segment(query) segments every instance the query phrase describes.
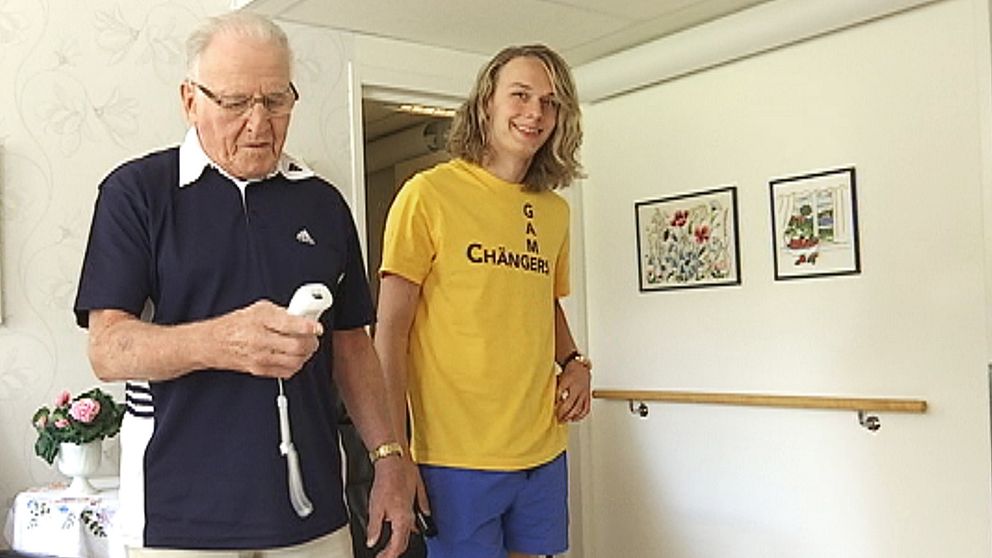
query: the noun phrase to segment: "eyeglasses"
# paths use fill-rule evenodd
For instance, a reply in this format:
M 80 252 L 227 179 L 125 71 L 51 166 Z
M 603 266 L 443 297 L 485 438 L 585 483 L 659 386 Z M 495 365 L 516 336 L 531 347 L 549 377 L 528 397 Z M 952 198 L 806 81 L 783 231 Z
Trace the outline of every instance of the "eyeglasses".
M 230 116 L 241 116 L 250 112 L 256 103 L 261 103 L 271 116 L 279 117 L 289 115 L 300 96 L 294 84 L 290 82 L 287 88 L 282 92 L 251 96 L 243 95 L 220 95 L 216 94 L 203 85 L 192 80 L 187 81 L 194 86 Z

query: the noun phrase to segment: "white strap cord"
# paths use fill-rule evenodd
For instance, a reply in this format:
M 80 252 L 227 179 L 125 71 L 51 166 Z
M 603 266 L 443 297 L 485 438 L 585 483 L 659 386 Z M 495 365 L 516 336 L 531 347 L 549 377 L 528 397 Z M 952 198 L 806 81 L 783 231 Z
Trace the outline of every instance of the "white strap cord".
M 279 447 L 280 453 L 287 458 L 288 482 L 289 495 L 293 508 L 301 518 L 306 517 L 313 512 L 313 505 L 305 493 L 298 455 L 292 442 L 288 408 L 288 400 L 284 393 L 283 379 L 278 379 L 279 391 L 276 400 L 279 414 L 280 430 L 280 443 Z
M 283 380 L 278 378 L 279 393 L 276 399 L 279 414 L 280 430 L 279 452 L 287 458 L 288 485 L 290 500 L 295 511 L 302 519 L 311 514 L 314 508 L 305 491 L 297 452 L 292 442 L 288 408 L 288 400 L 285 394 Z M 333 304 L 333 295 L 325 285 L 318 283 L 310 283 L 300 286 L 294 294 L 287 309 L 288 313 L 297 316 L 304 316 L 317 321 L 323 312 Z

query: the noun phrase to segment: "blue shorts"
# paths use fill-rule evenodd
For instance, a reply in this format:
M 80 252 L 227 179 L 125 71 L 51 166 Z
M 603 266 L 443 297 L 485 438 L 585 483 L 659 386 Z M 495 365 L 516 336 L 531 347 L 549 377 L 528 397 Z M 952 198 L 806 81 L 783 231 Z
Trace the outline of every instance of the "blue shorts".
M 505 558 L 509 551 L 534 555 L 562 554 L 568 548 L 567 469 L 566 455 L 562 453 L 552 461 L 533 468 L 517 471 L 491 471 L 420 465 L 438 535 L 426 539 L 429 558 Z

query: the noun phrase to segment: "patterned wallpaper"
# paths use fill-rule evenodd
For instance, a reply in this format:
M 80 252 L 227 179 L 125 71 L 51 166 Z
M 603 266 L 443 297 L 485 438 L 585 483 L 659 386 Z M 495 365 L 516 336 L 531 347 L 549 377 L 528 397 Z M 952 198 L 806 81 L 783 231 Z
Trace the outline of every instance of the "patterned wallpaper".
M 180 141 L 184 131 L 178 85 L 184 74 L 184 39 L 200 18 L 227 10 L 228 0 L 0 0 L 0 280 L 3 320 L 0 326 L 0 521 L 19 490 L 61 478 L 58 472 L 33 454 L 34 433 L 29 420 L 37 407 L 50 403 L 63 388 L 75 393 L 98 384 L 87 363 L 85 332 L 76 327 L 71 310 L 97 186 L 102 177 L 120 162 Z M 295 51 L 295 80 L 301 94 L 287 142 L 287 151 L 303 159 L 320 174 L 338 185 L 346 196 L 350 190 L 350 155 L 347 60 L 353 59 L 353 39 L 350 35 L 285 24 Z M 114 444 L 105 451 L 113 472 Z M 108 388 L 119 396 L 119 385 Z

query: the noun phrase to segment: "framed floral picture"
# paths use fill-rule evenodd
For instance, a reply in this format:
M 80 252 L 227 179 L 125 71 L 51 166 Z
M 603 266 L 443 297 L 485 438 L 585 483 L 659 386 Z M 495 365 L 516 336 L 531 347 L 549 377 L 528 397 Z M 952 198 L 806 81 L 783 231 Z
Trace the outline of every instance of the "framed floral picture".
M 741 281 L 739 255 L 737 197 L 736 187 L 730 186 L 715 189 L 635 203 L 639 276 L 639 288 L 640 292 L 714 286 L 739 285 Z
M 860 262 L 856 196 L 855 167 L 849 167 L 784 178 L 770 180 L 775 280 L 844 275 L 860 273 Z

